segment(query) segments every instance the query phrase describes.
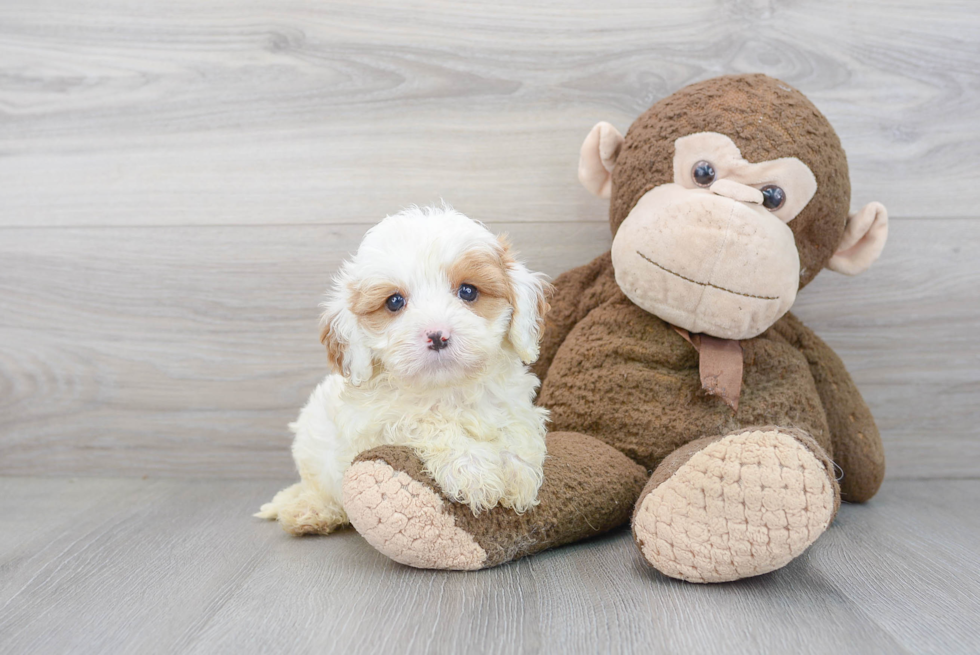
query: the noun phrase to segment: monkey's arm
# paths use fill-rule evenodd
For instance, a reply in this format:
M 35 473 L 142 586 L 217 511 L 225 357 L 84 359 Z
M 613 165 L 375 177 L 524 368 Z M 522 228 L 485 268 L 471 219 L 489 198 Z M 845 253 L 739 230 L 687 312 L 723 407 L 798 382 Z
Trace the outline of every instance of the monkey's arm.
M 841 495 L 843 500 L 851 502 L 865 502 L 875 495 L 884 477 L 885 464 L 883 448 L 879 432 L 869 409 L 838 355 L 811 330 L 791 314 L 787 314 L 777 325 L 780 332 L 804 354 L 807 360 L 826 414 L 831 434 L 834 461 L 842 468 Z
M 545 329 L 540 348 L 539 358 L 531 367 L 532 372 L 543 382 L 558 350 L 573 327 L 591 311 L 604 302 L 618 291 L 609 251 L 589 263 L 562 273 L 554 282 L 554 293 L 550 300 L 550 309 L 545 318 Z

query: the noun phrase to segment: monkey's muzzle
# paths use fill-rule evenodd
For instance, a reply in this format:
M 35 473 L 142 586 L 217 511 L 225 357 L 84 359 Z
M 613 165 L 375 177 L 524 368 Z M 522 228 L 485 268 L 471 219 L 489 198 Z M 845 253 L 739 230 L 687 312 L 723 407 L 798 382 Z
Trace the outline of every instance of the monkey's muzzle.
M 612 258 L 618 284 L 633 302 L 668 322 L 691 331 L 728 339 L 743 339 L 757 336 L 787 312 L 794 302 L 799 285 L 799 259 L 792 231 L 786 224 L 757 204 L 741 202 L 700 189 L 689 189 L 676 184 L 667 184 L 653 189 L 641 198 L 620 227 L 613 241 Z

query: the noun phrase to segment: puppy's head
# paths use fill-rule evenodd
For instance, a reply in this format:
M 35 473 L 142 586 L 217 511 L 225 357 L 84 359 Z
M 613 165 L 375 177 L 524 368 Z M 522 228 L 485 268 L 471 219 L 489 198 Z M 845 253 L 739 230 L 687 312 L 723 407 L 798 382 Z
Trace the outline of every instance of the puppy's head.
M 480 375 L 494 357 L 516 357 L 528 364 L 537 359 L 549 285 L 540 274 L 534 274 L 516 260 L 506 240 L 496 237 L 480 224 L 451 209 L 412 208 L 388 217 L 368 231 L 355 256 L 343 265 L 324 308 L 322 337 L 332 367 L 358 385 L 381 371 L 403 381 L 418 384 L 449 384 Z

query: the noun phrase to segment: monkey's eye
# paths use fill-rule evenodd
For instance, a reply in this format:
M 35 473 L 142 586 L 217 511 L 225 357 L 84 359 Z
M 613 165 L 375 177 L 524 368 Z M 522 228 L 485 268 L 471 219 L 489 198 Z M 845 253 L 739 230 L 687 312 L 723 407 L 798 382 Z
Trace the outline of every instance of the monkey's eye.
M 476 300 L 478 295 L 478 291 L 476 287 L 468 284 L 461 284 L 458 290 L 457 294 L 459 298 L 467 302 L 472 302 Z
M 406 303 L 405 298 L 399 293 L 395 293 L 385 300 L 385 307 L 392 312 L 396 312 L 402 309 Z
M 709 162 L 705 161 L 699 161 L 694 166 L 692 170 L 692 176 L 695 182 L 698 186 L 705 187 L 709 186 L 714 182 L 716 174 L 715 170 Z
M 786 200 L 786 195 L 783 189 L 774 185 L 769 185 L 761 189 L 763 196 L 763 206 L 770 211 L 776 211 L 784 205 Z

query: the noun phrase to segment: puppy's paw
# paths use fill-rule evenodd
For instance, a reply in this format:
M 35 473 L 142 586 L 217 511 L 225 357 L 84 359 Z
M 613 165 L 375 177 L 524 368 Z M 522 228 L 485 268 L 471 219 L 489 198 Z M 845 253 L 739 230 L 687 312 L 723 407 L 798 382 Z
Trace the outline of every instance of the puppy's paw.
M 264 504 L 255 516 L 268 519 L 277 519 L 286 532 L 295 536 L 311 534 L 329 534 L 348 524 L 347 516 L 340 503 L 329 498 L 317 490 L 304 488 L 300 482 L 278 493 L 270 503 Z
M 316 500 L 301 499 L 295 503 L 279 510 L 278 517 L 281 526 L 286 532 L 295 536 L 300 536 L 310 534 L 329 534 L 347 525 L 348 521 L 346 514 L 341 506 L 336 503 L 327 503 Z
M 543 482 L 543 466 L 530 463 L 514 454 L 508 451 L 502 451 L 501 456 L 505 491 L 499 502 L 504 506 L 511 508 L 518 513 L 522 513 L 538 505 L 537 494 Z
M 506 486 L 501 458 L 491 447 L 480 446 L 462 452 L 458 451 L 443 454 L 426 462 L 427 467 L 446 497 L 456 502 L 470 506 L 474 515 L 496 507 L 506 492 Z

